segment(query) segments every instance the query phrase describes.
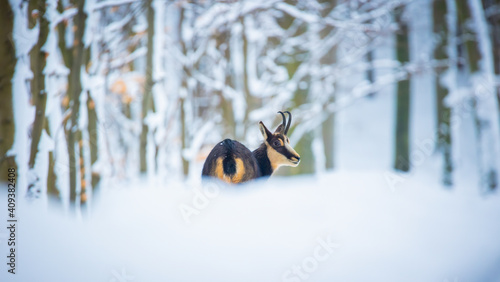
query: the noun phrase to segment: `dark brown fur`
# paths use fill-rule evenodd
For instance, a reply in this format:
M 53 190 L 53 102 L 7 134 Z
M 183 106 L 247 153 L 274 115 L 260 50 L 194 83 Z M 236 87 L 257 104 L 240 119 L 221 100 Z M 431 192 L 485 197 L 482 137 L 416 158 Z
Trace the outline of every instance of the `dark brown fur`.
M 229 183 L 240 183 L 262 177 L 268 177 L 282 165 L 297 166 L 300 160 L 300 156 L 290 147 L 288 137 L 286 136 L 285 119 L 283 114 L 283 124 L 280 124 L 274 133 L 271 133 L 262 122 L 259 123 L 261 132 L 265 139 L 263 143 L 258 148 L 252 152 L 240 142 L 234 140 L 226 139 L 215 146 L 209 154 L 204 164 L 202 172 L 202 177 L 215 177 Z

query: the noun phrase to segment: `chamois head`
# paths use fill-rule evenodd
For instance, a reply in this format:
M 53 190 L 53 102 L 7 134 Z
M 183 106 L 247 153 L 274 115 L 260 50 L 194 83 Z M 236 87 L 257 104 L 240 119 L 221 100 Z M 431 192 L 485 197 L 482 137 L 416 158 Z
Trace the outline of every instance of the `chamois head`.
M 282 116 L 283 120 L 281 124 L 277 127 L 274 133 L 270 132 L 263 123 L 261 120 L 259 123 L 261 132 L 264 138 L 264 143 L 267 148 L 267 154 L 273 170 L 277 169 L 280 166 L 291 166 L 295 167 L 299 164 L 300 158 L 299 154 L 290 146 L 289 138 L 287 136 L 288 130 L 289 130 L 292 118 L 291 113 L 288 111 L 283 112 L 279 111 Z M 289 116 L 288 122 L 286 122 L 286 118 L 284 114 L 286 112 Z

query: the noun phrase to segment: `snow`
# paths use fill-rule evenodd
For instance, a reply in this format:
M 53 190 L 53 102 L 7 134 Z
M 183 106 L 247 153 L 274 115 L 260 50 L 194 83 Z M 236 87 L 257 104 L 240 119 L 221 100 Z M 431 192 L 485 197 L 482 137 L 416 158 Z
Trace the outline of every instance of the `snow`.
M 305 22 L 310 23 L 314 23 L 319 21 L 319 19 L 317 16 L 301 11 L 295 7 L 286 3 L 282 2 L 275 4 L 275 7 L 280 10 L 292 16 L 297 19 L 299 19 Z
M 135 2 L 137 2 L 137 0 L 109 0 L 105 1 L 102 1 L 95 4 L 92 7 L 93 10 L 104 9 L 102 8 L 117 6 L 128 4 Z
M 473 87 L 472 91 L 476 102 L 477 117 L 480 123 L 478 136 L 479 142 L 478 148 L 480 152 L 480 164 L 482 188 L 485 192 L 489 192 L 492 181 L 496 187 L 500 181 L 500 118 L 498 100 L 494 83 L 495 74 L 493 64 L 493 54 L 491 48 L 491 41 L 489 37 L 489 31 L 481 1 L 475 0 L 468 1 L 474 23 L 481 61 L 479 61 L 480 71 L 472 75 L 471 79 Z
M 384 171 L 363 170 L 359 171 L 342 171 L 315 177 L 274 178 L 270 180 L 237 187 L 213 186 L 201 189 L 172 181 L 161 185 L 140 179 L 127 185 L 115 183 L 97 199 L 92 215 L 80 223 L 69 216 L 64 216 L 57 210 L 41 212 L 34 206 L 26 206 L 19 210 L 20 219 L 17 281 L 123 281 L 115 277 L 117 273 L 135 277 L 131 281 L 303 281 L 294 271 L 300 265 L 302 275 L 306 275 L 309 281 L 443 281 L 456 278 L 460 281 L 500 281 L 500 272 L 497 266 L 500 255 L 500 223 L 497 216 L 500 211 L 500 198 L 496 195 L 485 198 L 461 185 L 452 190 L 444 190 L 424 171 L 406 179 L 395 191 L 391 190 L 384 178 Z M 11 276 L 1 271 L 1 281 L 13 281 Z M 0 202 L 5 202 L 7 189 L 2 189 Z M 321 244 L 331 244 L 330 249 L 323 248 Z M 7 245 L 1 244 L 2 252 Z
M 45 130 L 42 131 L 38 147 L 38 152 L 36 156 L 34 168 L 29 170 L 28 177 L 32 178 L 27 182 L 34 185 L 28 189 L 27 197 L 34 197 L 43 199 L 41 202 L 47 204 L 47 183 L 49 164 L 49 156 L 48 152 L 54 150 L 54 145 L 52 140 Z
M 200 150 L 206 137 L 209 133 L 214 127 L 214 123 L 211 121 L 209 121 L 193 134 L 194 136 L 191 142 L 190 147 L 183 150 L 182 155 L 185 160 L 189 161 L 190 165 L 190 174 L 188 177 L 191 181 L 195 181 L 200 178 L 199 172 L 196 168 L 195 159 L 197 154 Z
M 27 13 L 28 3 L 24 2 L 20 4 L 11 0 L 10 2 L 14 15 L 14 25 L 13 36 L 16 52 L 17 61 L 12 80 L 12 93 L 14 109 L 14 119 L 15 127 L 14 142 L 11 149 L 5 154 L 9 156 L 15 156 L 16 164 L 18 164 L 18 168 L 16 172 L 19 175 L 17 184 L 21 187 L 28 187 L 27 179 L 30 139 L 28 135 L 31 123 L 34 118 L 35 110 L 29 101 L 30 97 L 30 91 L 27 83 L 33 76 L 30 67 L 29 53 L 31 49 L 36 43 L 38 36 L 38 26 L 30 30 L 27 27 Z M 16 195 L 23 198 L 27 191 L 23 189 Z

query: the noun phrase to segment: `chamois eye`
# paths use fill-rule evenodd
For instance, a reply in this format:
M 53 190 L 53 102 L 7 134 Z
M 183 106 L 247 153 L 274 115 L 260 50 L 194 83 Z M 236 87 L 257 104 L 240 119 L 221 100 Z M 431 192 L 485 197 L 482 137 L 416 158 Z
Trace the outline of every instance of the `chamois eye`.
M 273 145 L 277 147 L 281 146 L 281 144 L 279 140 L 275 140 L 273 144 L 275 144 Z

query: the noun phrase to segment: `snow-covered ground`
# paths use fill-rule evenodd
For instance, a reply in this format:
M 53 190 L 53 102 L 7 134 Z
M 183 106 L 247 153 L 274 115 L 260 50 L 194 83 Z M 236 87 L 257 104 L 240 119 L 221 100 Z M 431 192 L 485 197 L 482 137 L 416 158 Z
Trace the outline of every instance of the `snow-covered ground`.
M 235 187 L 210 186 L 203 190 L 181 184 L 146 183 L 140 180 L 127 185 L 110 187 L 100 196 L 90 218 L 78 221 L 56 209 L 45 210 L 34 204 L 22 203 L 19 208 L 17 275 L 8 274 L 5 269 L 0 273 L 1 281 L 304 281 L 500 281 L 500 199 L 497 195 L 481 196 L 477 189 L 469 189 L 465 184 L 446 191 L 426 172 L 412 174 L 394 188 L 388 184 L 386 171 L 340 171 L 315 177 L 275 178 L 268 181 Z M 1 228 L 1 253 L 6 254 L 6 232 Z M 6 203 L 6 194 L 1 194 L 0 203 Z

